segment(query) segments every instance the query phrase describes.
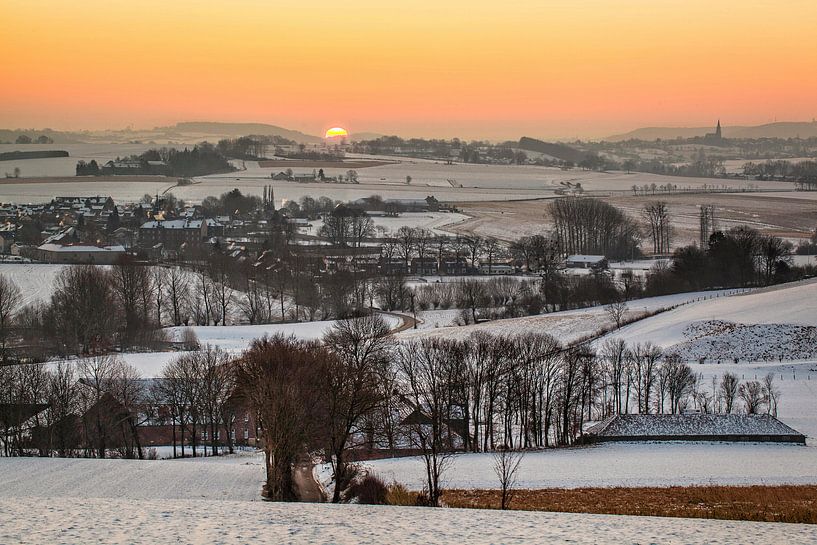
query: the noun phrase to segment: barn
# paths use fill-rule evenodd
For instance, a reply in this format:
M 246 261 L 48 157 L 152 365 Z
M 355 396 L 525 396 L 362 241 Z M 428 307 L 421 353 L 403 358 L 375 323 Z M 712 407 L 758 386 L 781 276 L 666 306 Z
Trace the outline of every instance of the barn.
M 634 414 L 611 416 L 588 429 L 585 433 L 584 440 L 589 443 L 623 441 L 715 441 L 738 442 L 773 442 L 805 444 L 805 435 L 784 424 L 771 415 L 701 414 L 656 415 Z

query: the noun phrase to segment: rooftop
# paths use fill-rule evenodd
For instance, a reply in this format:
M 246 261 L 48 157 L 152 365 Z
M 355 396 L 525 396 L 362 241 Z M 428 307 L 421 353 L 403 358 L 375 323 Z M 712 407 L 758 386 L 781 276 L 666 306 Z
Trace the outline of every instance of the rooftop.
M 705 440 L 805 442 L 805 436 L 770 415 L 712 414 L 648 415 L 643 414 L 614 415 L 589 428 L 586 433 L 591 441 L 656 440 Z

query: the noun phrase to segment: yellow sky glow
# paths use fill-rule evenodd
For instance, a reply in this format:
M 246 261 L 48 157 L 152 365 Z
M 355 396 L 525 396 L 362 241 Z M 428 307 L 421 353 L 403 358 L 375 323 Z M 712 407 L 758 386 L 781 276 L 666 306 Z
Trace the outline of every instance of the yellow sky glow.
M 417 1 L 399 6 L 372 0 L 285 2 L 238 0 L 228 2 L 87 0 L 83 1 L 3 0 L 0 11 L 4 29 L 0 36 L 4 85 L 0 86 L 0 126 L 70 128 L 152 127 L 187 120 L 267 122 L 314 133 L 339 121 L 355 130 L 444 137 L 594 136 L 650 125 L 708 125 L 719 117 L 727 124 L 754 124 L 778 120 L 809 120 L 817 115 L 817 3 L 812 0 L 603 0 Z

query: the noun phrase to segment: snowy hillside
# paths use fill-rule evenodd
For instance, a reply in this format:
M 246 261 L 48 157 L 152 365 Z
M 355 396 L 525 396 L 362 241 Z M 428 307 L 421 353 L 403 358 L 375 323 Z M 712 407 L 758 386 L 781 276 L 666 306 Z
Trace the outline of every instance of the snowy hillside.
M 794 360 L 813 358 L 817 357 L 817 327 L 792 324 L 739 324 L 717 320 L 691 323 L 684 330 L 682 335 L 689 340 L 673 345 L 670 350 L 679 354 L 686 360 L 698 360 L 705 358 L 720 361 L 727 361 L 736 358 L 743 361 Z
M 39 498 L 5 499 L 0 499 L 0 542 L 30 544 L 53 543 L 165 543 L 192 544 L 262 543 L 293 544 L 355 543 L 370 544 L 396 543 L 410 545 L 466 543 L 470 544 L 587 543 L 769 543 L 805 544 L 817 541 L 817 528 L 807 525 L 715 520 L 510 511 L 348 505 L 229 502 L 208 502 L 188 500 L 154 500 Z
M 34 302 L 40 301 L 44 302 L 50 299 L 53 289 L 54 282 L 60 273 L 67 265 L 46 264 L 10 263 L 0 263 L 0 276 L 4 276 L 13 282 L 20 288 L 22 295 L 21 307 Z
M 584 309 L 563 311 L 519 318 L 504 319 L 467 326 L 448 326 L 462 311 L 429 311 L 418 314 L 418 318 L 425 320 L 424 328 L 418 331 L 407 330 L 399 334 L 399 338 L 412 338 L 428 336 L 442 336 L 461 339 L 465 338 L 475 331 L 483 331 L 503 335 L 515 335 L 527 333 L 547 333 L 566 343 L 594 334 L 603 328 L 613 326 L 614 322 L 602 305 Z M 741 293 L 741 290 L 715 290 L 717 291 L 694 292 L 646 298 L 628 301 L 625 319 L 660 310 L 712 299 L 722 299 Z
M 701 357 L 717 360 L 730 360 L 736 357 L 751 361 L 777 358 L 782 355 L 786 359 L 803 359 L 817 356 L 814 342 L 817 323 L 817 279 L 783 285 L 729 297 L 696 302 L 629 325 L 609 335 L 632 343 L 649 341 L 664 348 L 679 352 L 685 360 L 696 360 Z

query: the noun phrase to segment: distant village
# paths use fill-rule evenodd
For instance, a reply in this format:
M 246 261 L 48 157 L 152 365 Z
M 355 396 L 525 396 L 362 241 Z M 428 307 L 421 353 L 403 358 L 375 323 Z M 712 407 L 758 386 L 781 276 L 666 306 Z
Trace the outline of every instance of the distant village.
M 406 260 L 405 252 L 388 246 L 395 241 L 391 233 L 375 230 L 371 219 L 375 217 L 399 217 L 402 213 L 451 212 L 456 209 L 430 195 L 424 199 L 381 199 L 373 197 L 347 203 L 335 203 L 327 199 L 320 203 L 322 210 L 301 210 L 299 203 L 291 202 L 276 210 L 271 185 L 262 200 L 246 197 L 237 190 L 231 192 L 232 198 L 249 202 L 249 208 L 229 214 L 214 213 L 213 207 L 183 204 L 172 196 L 145 198 L 139 203 L 115 203 L 110 196 L 66 196 L 54 198 L 50 203 L 34 205 L 0 204 L 0 252 L 8 260 L 28 260 L 46 263 L 107 265 L 115 263 L 127 254 L 150 263 L 199 261 L 208 253 L 221 253 L 237 261 L 279 260 L 280 254 L 270 252 L 277 243 L 283 243 L 290 253 L 299 255 L 309 269 L 317 271 L 355 270 L 372 274 L 393 273 L 426 275 L 509 274 L 521 271 L 521 263 L 506 255 L 491 255 L 491 262 L 481 260 L 463 247 L 458 251 L 452 247 L 431 256 L 428 249 Z M 579 258 L 573 264 L 580 267 L 600 265 L 601 259 Z M 338 226 L 331 218 L 348 217 L 348 226 Z

